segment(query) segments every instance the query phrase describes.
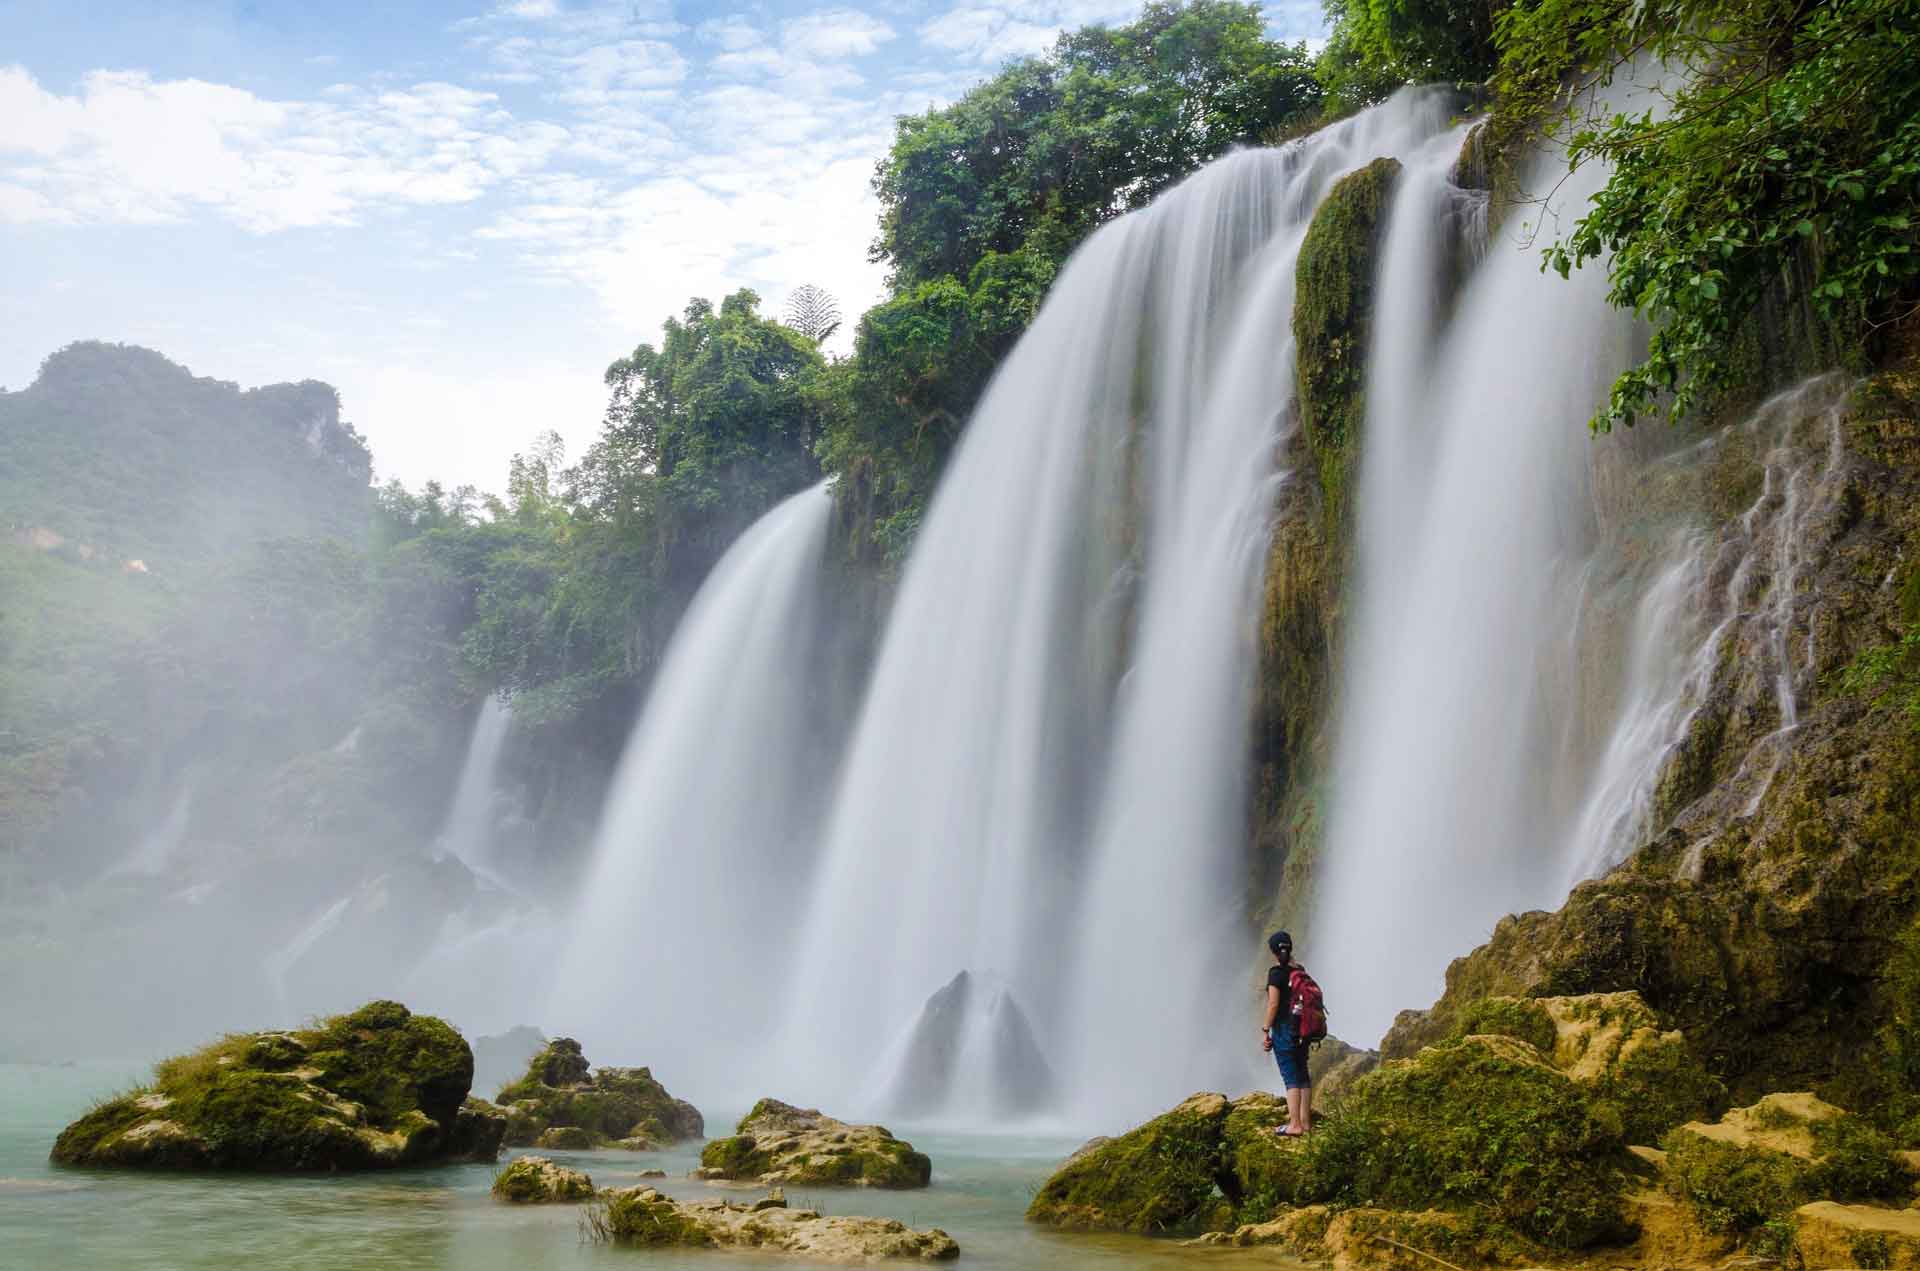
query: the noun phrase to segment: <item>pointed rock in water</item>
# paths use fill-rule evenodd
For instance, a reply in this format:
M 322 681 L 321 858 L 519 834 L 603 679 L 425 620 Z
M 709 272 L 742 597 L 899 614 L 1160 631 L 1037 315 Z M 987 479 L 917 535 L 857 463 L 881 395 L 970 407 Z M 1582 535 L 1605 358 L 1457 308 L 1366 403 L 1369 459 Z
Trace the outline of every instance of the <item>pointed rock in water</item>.
M 815 1210 L 738 1205 L 725 1202 L 678 1202 L 651 1187 L 604 1192 L 589 1216 L 589 1228 L 603 1238 L 619 1244 L 671 1247 L 734 1247 L 799 1256 L 814 1261 L 860 1263 L 886 1259 L 944 1261 L 959 1257 L 958 1244 L 942 1229 L 913 1229 L 895 1220 L 859 1217 L 824 1217 Z
M 515 1159 L 497 1175 L 491 1189 L 496 1198 L 514 1203 L 548 1203 L 589 1200 L 594 1194 L 590 1176 L 581 1171 L 559 1165 L 545 1157 L 529 1155 Z
M 987 1113 L 1005 1119 L 1039 1112 L 1054 1100 L 1057 1090 L 1055 1075 L 1040 1048 L 1027 1017 L 1009 991 L 988 986 L 964 969 L 929 998 L 914 1028 L 887 1099 L 891 1107 L 905 1116 L 927 1115 L 951 1108 L 956 1094 L 971 1077 L 981 1077 Z M 964 1053 L 970 1040 L 984 1046 L 984 1053 Z M 980 1065 L 980 1073 L 967 1073 L 967 1065 Z
M 931 1160 L 878 1125 L 851 1125 L 823 1115 L 818 1110 L 797 1108 L 774 1099 L 762 1099 L 739 1124 L 735 1135 L 707 1143 L 693 1177 L 705 1180 L 812 1186 L 865 1186 L 896 1189 L 924 1188 L 930 1182 Z
M 532 1057 L 521 1080 L 501 1088 L 498 1101 L 508 1109 L 506 1144 L 564 1150 L 615 1146 L 632 1150 L 645 1150 L 704 1136 L 704 1118 L 690 1103 L 672 1097 L 647 1068 L 592 1068 L 576 1040 L 557 1037 Z
M 505 1115 L 467 1094 L 472 1072 L 472 1052 L 456 1030 L 436 1018 L 413 1015 L 401 1004 L 382 1000 L 305 1030 L 232 1035 L 198 1052 L 160 1063 L 152 1084 L 104 1102 L 63 1130 L 50 1155 L 56 1164 L 169 1169 L 300 1170 L 360 1170 L 495 1158 Z

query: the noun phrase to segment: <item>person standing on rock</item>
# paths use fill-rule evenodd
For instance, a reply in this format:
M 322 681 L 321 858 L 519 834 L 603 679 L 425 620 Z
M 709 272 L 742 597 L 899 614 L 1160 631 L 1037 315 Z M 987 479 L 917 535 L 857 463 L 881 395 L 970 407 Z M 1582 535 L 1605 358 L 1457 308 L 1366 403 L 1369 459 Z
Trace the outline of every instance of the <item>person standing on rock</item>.
M 1311 1128 L 1311 1081 L 1308 1064 L 1308 1043 L 1298 1035 L 1298 1020 L 1293 1010 L 1292 979 L 1298 964 L 1293 961 L 1293 944 L 1289 932 L 1277 931 L 1268 938 L 1268 946 L 1274 960 L 1267 977 L 1265 1014 L 1261 1028 L 1262 1048 L 1274 1054 L 1285 1087 L 1289 1119 L 1287 1125 L 1275 1132 L 1287 1138 L 1305 1135 Z

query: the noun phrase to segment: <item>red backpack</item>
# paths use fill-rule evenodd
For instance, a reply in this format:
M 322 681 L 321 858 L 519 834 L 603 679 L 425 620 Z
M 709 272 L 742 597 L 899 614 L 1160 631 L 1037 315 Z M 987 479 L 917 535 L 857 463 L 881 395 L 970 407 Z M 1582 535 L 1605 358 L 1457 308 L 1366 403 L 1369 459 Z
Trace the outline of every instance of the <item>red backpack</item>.
M 1299 1043 L 1314 1043 L 1324 1040 L 1327 1035 L 1327 1013 L 1321 988 L 1305 969 L 1296 965 L 1291 969 L 1289 985 L 1292 1012 L 1295 1017 L 1295 1037 Z

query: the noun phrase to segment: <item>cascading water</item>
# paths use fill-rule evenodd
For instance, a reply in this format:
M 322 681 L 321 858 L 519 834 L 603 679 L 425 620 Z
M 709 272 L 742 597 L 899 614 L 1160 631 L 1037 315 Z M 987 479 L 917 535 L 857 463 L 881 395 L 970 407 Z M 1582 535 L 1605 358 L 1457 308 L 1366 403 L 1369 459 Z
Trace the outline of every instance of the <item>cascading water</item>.
M 1355 628 L 1344 673 L 1323 881 L 1309 954 L 1340 1013 L 1335 1025 L 1358 1043 L 1379 1037 L 1398 1008 L 1433 1000 L 1447 961 L 1482 941 L 1499 915 L 1558 901 L 1564 883 L 1552 847 L 1561 800 L 1551 760 L 1570 712 L 1568 679 L 1552 665 L 1592 541 L 1585 420 L 1632 352 L 1636 329 L 1606 301 L 1604 271 L 1590 266 L 1566 282 L 1541 277 L 1536 254 L 1506 240 L 1490 245 L 1425 367 L 1403 351 L 1422 342 L 1403 328 L 1410 315 L 1386 302 L 1377 334 L 1362 463 Z M 1458 250 L 1430 235 L 1434 186 L 1447 178 L 1436 162 L 1412 166 L 1397 191 L 1382 295 L 1442 272 L 1436 252 Z M 1601 178 L 1589 165 L 1562 184 L 1542 213 L 1548 220 L 1582 204 Z M 1426 249 L 1402 250 L 1409 234 L 1426 238 Z M 1534 176 L 1545 177 L 1556 156 L 1546 155 Z
M 856 1106 L 886 1087 L 892 1074 L 849 1068 L 847 1056 L 891 1054 L 925 998 L 961 970 L 994 975 L 1026 1011 L 1080 1106 L 1106 1119 L 1159 1106 L 1228 1071 L 1239 1026 L 1222 1008 L 1236 993 L 1232 950 L 1245 936 L 1235 893 L 1244 849 L 1245 731 L 1254 651 L 1247 631 L 1293 374 L 1289 332 L 1293 262 L 1312 211 L 1334 179 L 1379 155 L 1409 150 L 1445 128 L 1447 97 L 1414 91 L 1292 147 L 1228 155 L 1151 205 L 1104 228 L 1076 253 L 981 403 L 925 521 L 891 619 L 836 796 L 781 1055 L 812 1090 Z M 1127 1036 L 1125 1064 L 1111 1062 L 1114 1030 Z
M 493 833 L 498 810 L 497 784 L 499 760 L 512 723 L 511 710 L 499 696 L 488 696 L 478 712 L 463 765 L 438 843 L 437 848 L 454 856 L 481 877 L 494 878 Z
M 766 1073 L 767 1038 L 782 997 L 797 990 L 782 964 L 810 854 L 821 747 L 808 707 L 813 647 L 820 625 L 820 570 L 832 502 L 822 486 L 792 496 L 749 529 L 718 564 L 681 622 L 621 761 L 599 831 L 589 878 L 549 995 L 546 1017 L 584 1041 L 590 1054 L 641 1055 L 676 1088 L 734 1097 Z

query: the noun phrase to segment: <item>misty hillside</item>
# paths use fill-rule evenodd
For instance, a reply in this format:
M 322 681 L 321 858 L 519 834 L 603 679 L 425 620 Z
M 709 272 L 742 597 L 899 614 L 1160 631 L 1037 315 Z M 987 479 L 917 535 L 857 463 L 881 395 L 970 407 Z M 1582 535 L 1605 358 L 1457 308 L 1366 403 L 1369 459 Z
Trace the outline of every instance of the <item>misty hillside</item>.
M 233 383 L 199 377 L 158 353 L 132 346 L 85 341 L 48 356 L 32 386 L 0 396 L 0 508 L 10 537 L 38 548 L 142 562 L 157 575 L 198 568 L 241 553 L 252 542 L 269 538 L 365 538 L 371 504 L 371 456 L 355 429 L 341 422 L 338 393 L 314 380 L 243 390 Z

